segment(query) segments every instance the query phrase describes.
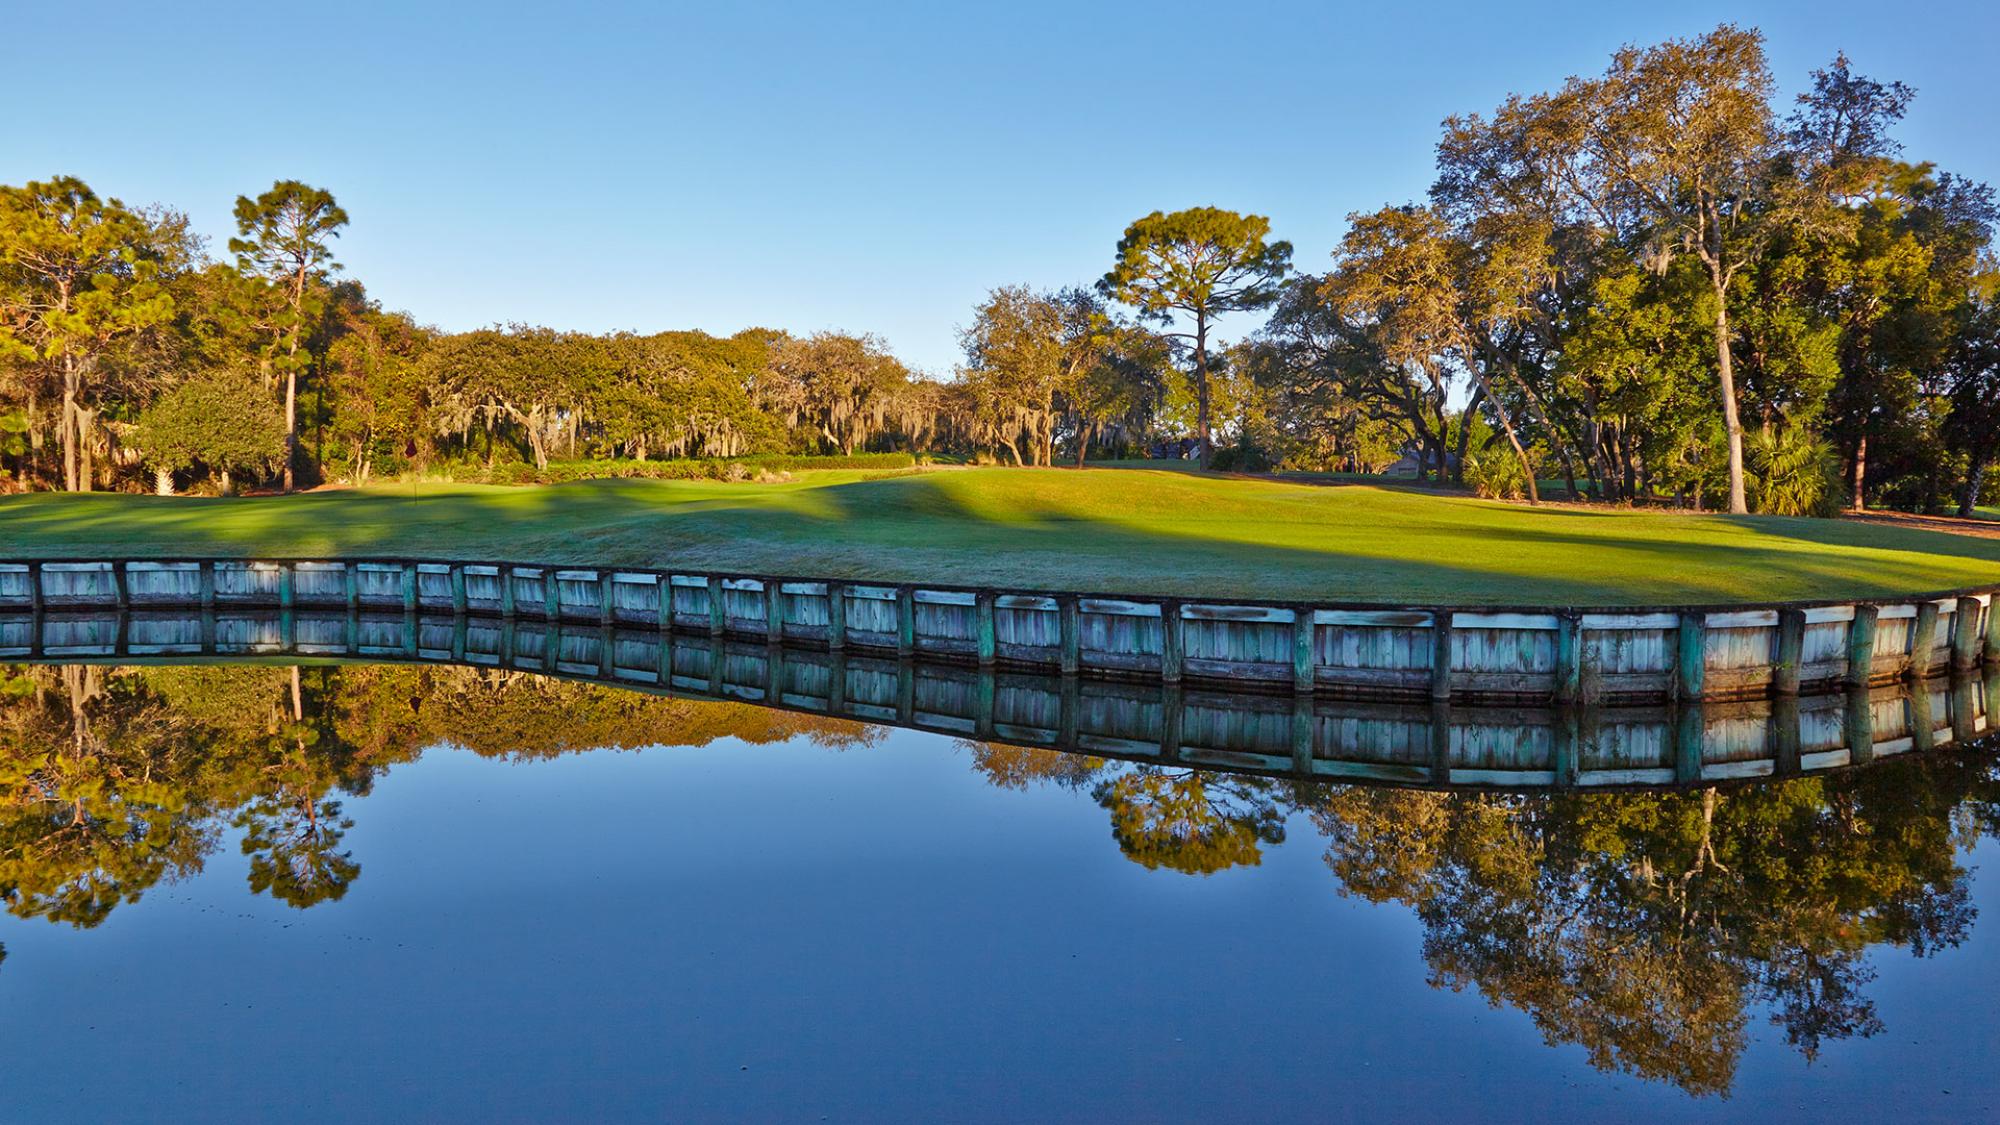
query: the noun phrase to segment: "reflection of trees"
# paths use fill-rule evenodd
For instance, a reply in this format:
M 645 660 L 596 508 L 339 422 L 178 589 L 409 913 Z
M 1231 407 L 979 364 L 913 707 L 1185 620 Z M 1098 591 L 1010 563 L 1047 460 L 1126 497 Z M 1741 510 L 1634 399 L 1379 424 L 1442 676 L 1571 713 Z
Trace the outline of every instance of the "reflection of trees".
M 1325 793 L 1310 811 L 1330 842 L 1326 860 L 1351 895 L 1410 904 L 1425 927 L 1424 954 L 1437 985 L 1477 988 L 1491 1003 L 1514 1005 L 1530 1015 L 1550 1042 L 1580 1044 L 1594 1065 L 1675 1083 L 1694 1093 L 1727 1092 L 1746 1039 L 1747 1009 L 1762 1004 L 1792 1044 L 1812 1058 L 1824 1042 L 1876 1033 L 1881 1026 L 1864 988 L 1874 976 L 1865 959 L 1871 945 L 1900 945 L 1921 956 L 1964 939 L 1973 918 L 1957 850 L 1972 843 L 1963 805 L 1991 807 L 1989 770 L 1969 755 L 1896 762 L 1848 774 L 1718 791 L 1624 795 L 1498 796 L 1345 788 Z
M 1167 768 L 1138 766 L 1098 784 L 1093 792 L 1099 804 L 1111 812 L 1112 834 L 1127 857 L 1151 870 L 1163 867 L 1186 873 L 1207 875 L 1238 865 L 1254 866 L 1261 861 L 1262 846 L 1280 844 L 1285 838 L 1285 817 L 1275 798 L 1276 785 L 1267 779 Z
M 301 908 L 341 898 L 362 870 L 343 843 L 350 821 L 339 795 L 365 795 L 382 772 L 442 742 L 486 756 L 528 761 L 601 747 L 626 749 L 657 744 L 699 746 L 728 736 L 759 744 L 801 738 L 838 750 L 874 744 L 882 731 L 866 724 L 738 704 L 682 700 L 496 670 L 396 666 L 286 667 L 218 665 L 121 669 L 85 666 L 0 668 L 0 899 L 13 914 L 91 927 L 159 882 L 198 873 L 228 824 L 240 831 L 251 890 Z
M 1793 1046 L 1813 1058 L 1825 1043 L 1882 1030 L 1868 989 L 1870 948 L 1887 944 L 1924 956 L 1965 939 L 1974 917 L 1959 853 L 2000 826 L 2000 777 L 1980 753 L 1969 751 L 1893 760 L 1863 770 L 1726 789 L 1648 793 L 1479 794 L 1299 784 L 1089 758 L 992 743 L 971 743 L 974 765 L 996 787 L 1089 786 L 1126 857 L 1147 867 L 1205 874 L 1260 861 L 1262 845 L 1282 842 L 1286 813 L 1305 812 L 1328 840 L 1326 860 L 1348 895 L 1411 906 L 1424 926 L 1423 952 L 1436 986 L 1477 989 L 1491 1004 L 1515 1006 L 1531 1017 L 1550 1043 L 1581 1045 L 1593 1066 L 1673 1083 L 1697 1095 L 1727 1092 L 1749 1035 L 1749 1011 L 1761 1006 Z
M 1110 815 L 1113 836 L 1126 857 L 1150 869 L 1165 868 L 1191 874 L 1210 874 L 1236 866 L 1259 864 L 1263 846 L 1282 843 L 1286 831 L 1281 786 L 1267 779 L 1146 765 L 1114 764 L 1099 758 L 994 742 L 967 742 L 975 769 L 997 788 L 1024 789 L 1033 784 L 1051 784 L 1075 790 L 1090 783 L 1092 796 Z

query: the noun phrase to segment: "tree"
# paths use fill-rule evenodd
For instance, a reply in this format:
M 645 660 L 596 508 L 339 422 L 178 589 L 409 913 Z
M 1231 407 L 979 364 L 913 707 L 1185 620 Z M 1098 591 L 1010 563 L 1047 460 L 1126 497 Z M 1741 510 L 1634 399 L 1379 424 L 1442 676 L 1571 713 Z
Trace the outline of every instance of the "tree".
M 23 360 L 59 388 L 58 440 L 63 452 L 63 487 L 71 492 L 91 489 L 90 443 L 96 409 L 90 396 L 99 361 L 115 341 L 166 321 L 172 314 L 172 301 L 155 276 L 162 253 L 160 232 L 148 218 L 114 199 L 102 200 L 80 179 L 62 177 L 17 188 L 0 186 L 0 360 Z M 34 423 L 36 391 L 30 391 L 29 425 Z
M 888 424 L 909 381 L 909 372 L 879 338 L 823 331 L 805 339 L 788 340 L 778 346 L 768 373 L 755 390 L 759 399 L 790 425 L 804 427 L 844 455 L 852 455 Z
M 1372 335 L 1382 360 L 1394 366 L 1418 368 L 1431 386 L 1442 387 L 1449 381 L 1447 366 L 1454 363 L 1470 374 L 1477 387 L 1476 401 L 1492 411 L 1521 468 L 1529 500 L 1539 501 L 1534 469 L 1503 400 L 1497 395 L 1490 370 L 1502 364 L 1492 330 L 1510 318 L 1520 278 L 1502 274 L 1508 265 L 1505 255 L 1458 240 L 1434 210 L 1410 205 L 1349 216 L 1350 228 L 1336 254 L 1337 269 L 1321 284 L 1321 295 L 1339 305 L 1342 312 Z
M 297 393 L 299 371 L 311 361 L 310 352 L 300 353 L 325 302 L 321 287 L 329 274 L 340 269 L 328 244 L 350 220 L 329 192 L 297 181 L 280 181 L 255 199 L 239 195 L 234 209 L 239 236 L 228 243 L 243 274 L 260 278 L 275 289 L 283 308 L 274 322 L 270 357 L 282 373 L 285 388 L 284 405 L 286 455 L 282 470 L 282 486 L 288 493 L 294 486 L 294 466 L 298 456 Z
M 1201 463 L 1206 468 L 1211 454 L 1208 336 L 1212 321 L 1225 314 L 1267 307 L 1277 299 L 1283 277 L 1289 272 L 1292 248 L 1287 241 L 1269 241 L 1269 219 L 1205 206 L 1166 214 L 1157 211 L 1131 224 L 1117 246 L 1117 262 L 1099 283 L 1101 293 L 1139 309 L 1142 316 L 1162 324 L 1172 324 L 1177 315 L 1193 318 L 1192 331 L 1169 334 L 1188 341 L 1192 347 L 1197 408 L 1196 433 Z
M 1988 470 L 2000 457 L 2000 295 L 1986 294 L 1974 302 L 1949 362 L 1948 414 L 1945 426 L 1946 439 L 1962 453 L 1966 467 L 1957 507 L 1960 517 L 1971 518 L 1979 502 Z
M 282 459 L 286 451 L 286 433 L 269 395 L 253 376 L 229 371 L 201 372 L 163 394 L 141 415 L 134 442 L 154 466 L 160 495 L 172 494 L 172 472 L 204 465 L 220 476 L 224 492 L 229 491 L 231 474 L 243 472 L 266 473 Z

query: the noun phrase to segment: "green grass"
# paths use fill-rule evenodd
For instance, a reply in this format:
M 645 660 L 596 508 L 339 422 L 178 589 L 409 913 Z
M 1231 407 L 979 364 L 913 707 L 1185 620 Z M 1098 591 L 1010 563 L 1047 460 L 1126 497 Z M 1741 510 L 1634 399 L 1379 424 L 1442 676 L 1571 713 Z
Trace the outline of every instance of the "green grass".
M 613 480 L 544 487 L 426 485 L 417 499 L 396 487 L 241 500 L 45 494 L 0 498 L 0 557 L 80 558 L 214 554 L 278 557 L 378 555 L 710 569 L 772 574 L 1096 591 L 1393 603 L 1598 605 L 1696 603 L 1886 596 L 2000 583 L 2000 540 L 1853 522 L 1514 506 L 1419 490 L 1369 485 L 1325 486 L 1133 469 L 1033 470 L 991 468 L 894 476 L 832 471 L 778 484 Z

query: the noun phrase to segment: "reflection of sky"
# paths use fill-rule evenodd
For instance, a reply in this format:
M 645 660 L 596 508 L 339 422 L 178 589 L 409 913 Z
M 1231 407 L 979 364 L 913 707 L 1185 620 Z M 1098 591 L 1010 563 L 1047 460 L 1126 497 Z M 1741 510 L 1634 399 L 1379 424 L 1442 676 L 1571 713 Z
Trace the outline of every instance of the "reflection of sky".
M 1756 1017 L 1732 1099 L 1693 1103 L 1674 1089 L 1592 1071 L 1579 1048 L 1546 1049 L 1525 1015 L 1426 987 L 1419 928 L 1407 909 L 1341 898 L 1306 819 L 1260 865 L 1198 879 L 1126 861 L 1087 791 L 993 789 L 944 738 L 896 731 L 879 747 L 836 753 L 802 743 L 591 754 L 517 765 L 441 750 L 389 771 L 370 798 L 346 800 L 362 874 L 344 900 L 301 913 L 244 890 L 244 860 L 226 845 L 190 883 L 157 887 L 92 931 L 0 918 L 0 1056 L 9 1059 L 8 1111 L 25 1119 L 539 1117 L 1092 1119 L 1394 1119 L 1437 1115 L 1675 1121 L 1710 1113 L 1777 1121 L 1874 1107 L 1899 1119 L 1979 1117 L 2000 1095 L 1987 1060 L 1996 1046 L 1993 882 L 1975 876 L 1972 941 L 1924 962 L 1883 950 L 1873 996 L 1888 1031 L 1872 1040 L 1831 1043 L 1811 1068 Z

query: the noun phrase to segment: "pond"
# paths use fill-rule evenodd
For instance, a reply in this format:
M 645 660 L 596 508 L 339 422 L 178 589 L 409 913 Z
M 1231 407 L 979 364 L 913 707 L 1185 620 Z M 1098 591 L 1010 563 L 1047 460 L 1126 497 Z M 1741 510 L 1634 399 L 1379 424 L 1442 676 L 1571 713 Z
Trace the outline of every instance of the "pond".
M 2000 949 L 1986 924 L 2000 795 L 1984 682 L 1945 683 L 1763 710 L 1588 714 L 1310 710 L 1305 761 L 1290 756 L 1293 701 L 1156 694 L 1143 708 L 1119 685 L 1056 686 L 1053 720 L 998 722 L 992 710 L 1037 685 L 947 668 L 890 669 L 890 678 L 963 685 L 971 719 L 942 702 L 871 722 L 797 692 L 775 705 L 437 661 L 316 663 L 293 653 L 205 653 L 150 661 L 72 656 L 0 667 L 0 1050 L 11 1062 L 6 1114 L 25 1120 L 534 1118 L 830 1120 L 1493 1119 L 1819 1119 L 1863 1113 L 1959 1121 L 1995 1112 Z M 1081 733 L 1134 714 L 1157 726 L 1090 748 Z

